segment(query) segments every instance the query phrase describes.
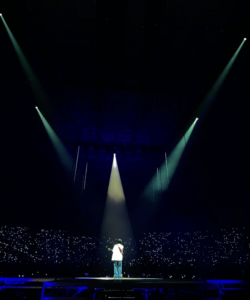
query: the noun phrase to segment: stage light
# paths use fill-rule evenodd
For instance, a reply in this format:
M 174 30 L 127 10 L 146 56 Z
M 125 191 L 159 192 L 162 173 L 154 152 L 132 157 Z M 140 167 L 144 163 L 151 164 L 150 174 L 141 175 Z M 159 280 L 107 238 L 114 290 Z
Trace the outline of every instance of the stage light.
M 68 152 L 66 148 L 61 141 L 55 132 L 47 121 L 42 114 L 38 108 L 36 106 L 36 109 L 43 124 L 50 140 L 56 152 L 61 163 L 64 167 L 66 171 L 70 173 L 71 172 L 72 164 L 72 159 Z
M 25 73 L 27 80 L 26 82 L 29 82 L 30 86 L 32 90 L 35 95 L 36 100 L 43 108 L 43 112 L 45 109 L 47 113 L 49 113 L 53 110 L 49 100 L 49 98 L 43 87 L 33 71 L 33 69 L 29 63 L 28 60 L 25 55 L 11 31 L 4 18 L 2 14 L 0 14 L 1 18 L 1 19 L 9 37 L 12 44 L 16 53 L 20 63 Z
M 116 238 L 118 237 L 124 239 L 133 237 L 132 230 L 128 213 L 126 205 L 126 202 L 120 175 L 115 153 L 113 155 L 113 161 L 108 188 L 107 197 L 103 219 L 101 229 L 101 236 L 108 236 L 112 238 Z
M 38 108 L 36 105 L 35 109 L 37 110 Z
M 244 40 L 247 40 L 247 38 L 244 38 Z
M 234 63 L 240 51 L 243 46 L 246 39 L 245 37 L 229 61 L 223 70 L 220 75 L 212 86 L 212 87 L 206 95 L 198 109 L 198 115 L 199 113 L 208 111 L 211 106 L 212 103 L 215 99 L 218 93 L 221 88 L 223 83 L 226 79 L 226 78 Z
M 116 154 L 114 152 L 113 163 L 113 168 L 117 168 Z
M 195 125 L 198 120 L 198 118 L 196 118 L 194 122 Z
M 169 185 L 176 170 L 183 153 L 191 135 L 196 123 L 198 119 L 199 118 L 196 118 L 184 135 L 180 140 L 171 153 L 168 157 L 168 162 L 165 161 L 157 171 L 144 190 L 143 193 L 146 197 L 146 198 L 154 200 L 156 196 L 157 196 L 156 191 L 161 192 L 163 192 L 167 190 Z

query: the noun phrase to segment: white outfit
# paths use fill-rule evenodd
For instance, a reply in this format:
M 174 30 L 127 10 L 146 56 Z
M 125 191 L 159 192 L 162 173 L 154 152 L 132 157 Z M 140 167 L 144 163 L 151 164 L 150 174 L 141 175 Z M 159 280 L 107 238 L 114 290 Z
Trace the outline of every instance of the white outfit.
M 114 261 L 122 261 L 123 259 L 123 257 L 119 249 L 120 248 L 122 252 L 124 247 L 124 246 L 118 243 L 119 244 L 114 245 L 112 252 L 113 252 L 111 260 Z

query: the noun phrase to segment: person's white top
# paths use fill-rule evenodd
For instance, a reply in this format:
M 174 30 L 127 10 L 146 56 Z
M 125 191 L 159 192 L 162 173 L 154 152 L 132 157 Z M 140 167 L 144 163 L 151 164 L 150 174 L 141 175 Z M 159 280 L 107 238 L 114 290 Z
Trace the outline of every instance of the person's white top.
M 113 249 L 112 250 L 113 253 L 112 256 L 111 260 L 114 261 L 122 261 L 123 259 L 123 257 L 119 249 L 120 248 L 122 252 L 124 247 L 124 246 L 118 243 L 119 244 L 114 245 Z

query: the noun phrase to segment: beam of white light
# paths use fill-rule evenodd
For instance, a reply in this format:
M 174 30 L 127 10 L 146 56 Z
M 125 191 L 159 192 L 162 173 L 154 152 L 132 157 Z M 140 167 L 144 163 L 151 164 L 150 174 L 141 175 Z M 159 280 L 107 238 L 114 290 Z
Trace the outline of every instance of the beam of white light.
M 114 154 L 113 161 L 113 166 L 112 164 L 113 168 L 117 168 L 116 154 Z
M 111 201 L 117 202 L 121 201 L 125 201 L 125 197 L 123 189 L 121 182 L 119 171 L 116 158 L 116 155 L 114 155 L 110 178 L 108 189 L 108 197 L 109 197 Z
M 74 181 L 75 181 L 77 169 L 78 164 L 78 160 L 79 154 L 80 146 L 78 146 L 78 150 L 77 155 L 76 163 L 74 177 Z
M 72 159 L 66 148 L 55 132 L 47 121 L 42 114 L 38 108 L 36 108 L 39 115 L 47 133 L 50 140 L 56 152 L 61 163 L 67 171 L 68 172 L 70 172 L 72 165 Z
M 246 40 L 245 41 L 245 37 L 237 49 L 233 56 L 232 56 L 230 60 L 227 64 L 218 78 L 215 82 L 212 87 L 206 95 L 199 107 L 198 110 L 198 114 L 202 113 L 200 112 L 206 113 L 210 108 L 218 93 L 226 79 L 238 55 Z
M 114 155 L 113 160 L 110 177 L 104 214 L 102 223 L 101 232 L 101 236 L 107 236 L 117 238 L 127 238 L 133 236 L 130 220 L 128 213 L 123 189 L 119 172 L 118 163 L 117 165 L 116 155 Z

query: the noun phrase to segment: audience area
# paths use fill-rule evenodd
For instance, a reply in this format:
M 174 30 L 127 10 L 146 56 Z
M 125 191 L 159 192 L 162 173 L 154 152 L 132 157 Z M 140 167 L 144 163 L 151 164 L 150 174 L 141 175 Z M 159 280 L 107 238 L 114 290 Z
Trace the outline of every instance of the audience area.
M 139 240 L 129 239 L 123 241 L 124 248 L 123 277 L 162 277 L 167 278 L 190 279 L 220 278 L 243 279 L 249 278 L 250 262 L 250 244 L 249 237 L 245 228 L 232 228 L 230 229 L 222 229 L 215 234 L 208 231 L 180 232 L 178 234 L 149 232 L 144 234 Z M 1 226 L 0 231 L 0 251 L 1 277 L 9 276 L 16 277 L 56 277 L 113 276 L 113 272 L 111 260 L 111 252 L 107 251 L 116 243 L 109 237 L 102 237 L 72 236 L 68 232 L 59 230 L 48 230 L 42 229 L 35 232 L 26 227 L 15 227 Z

